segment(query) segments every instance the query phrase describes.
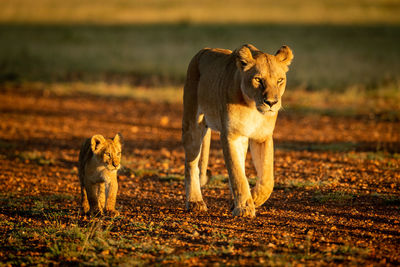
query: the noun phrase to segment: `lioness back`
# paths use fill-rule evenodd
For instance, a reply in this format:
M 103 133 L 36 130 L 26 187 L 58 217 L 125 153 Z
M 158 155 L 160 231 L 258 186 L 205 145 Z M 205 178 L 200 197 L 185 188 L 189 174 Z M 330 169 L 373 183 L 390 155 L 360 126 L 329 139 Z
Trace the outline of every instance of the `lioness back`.
M 96 135 L 85 140 L 82 145 L 79 156 L 78 168 L 78 172 L 81 188 L 82 206 L 84 213 L 90 212 L 92 214 L 101 213 L 105 210 L 113 215 L 117 215 L 119 214 L 115 209 L 116 196 L 118 188 L 117 177 L 117 172 L 120 167 L 121 157 L 121 135 L 117 134 L 113 139 L 106 139 L 101 135 Z

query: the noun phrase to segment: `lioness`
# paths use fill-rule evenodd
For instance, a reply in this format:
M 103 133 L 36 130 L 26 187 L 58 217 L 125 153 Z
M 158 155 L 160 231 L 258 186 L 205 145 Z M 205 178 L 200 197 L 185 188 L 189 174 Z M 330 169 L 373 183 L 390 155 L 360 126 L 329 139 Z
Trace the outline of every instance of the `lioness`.
M 229 183 L 234 202 L 233 216 L 255 217 L 255 207 L 262 205 L 269 197 L 274 187 L 273 168 L 273 141 L 272 136 L 286 83 L 286 73 L 294 55 L 288 46 L 282 46 L 275 55 L 265 54 L 252 45 L 246 44 L 237 49 L 233 52 L 229 50 L 205 48 L 198 52 L 190 62 L 184 87 L 184 109 L 182 125 L 182 138 L 185 151 L 185 171 L 186 205 L 187 210 L 206 211 L 207 207 L 202 198 L 201 187 L 207 179 L 206 174 L 211 134 L 210 128 L 219 131 L 226 165 L 229 175 Z M 258 179 L 255 186 L 251 191 L 245 173 L 245 160 L 248 147 L 249 142 L 251 154 L 258 175 Z
M 84 214 L 90 212 L 91 215 L 103 214 L 104 209 L 110 216 L 118 216 L 119 212 L 115 210 L 115 206 L 118 188 L 117 176 L 117 172 L 120 167 L 121 155 L 121 144 L 122 138 L 120 134 L 118 134 L 112 139 L 106 139 L 101 135 L 94 135 L 93 137 L 86 139 L 81 148 L 79 156 L 79 176 L 81 188 L 81 202 Z

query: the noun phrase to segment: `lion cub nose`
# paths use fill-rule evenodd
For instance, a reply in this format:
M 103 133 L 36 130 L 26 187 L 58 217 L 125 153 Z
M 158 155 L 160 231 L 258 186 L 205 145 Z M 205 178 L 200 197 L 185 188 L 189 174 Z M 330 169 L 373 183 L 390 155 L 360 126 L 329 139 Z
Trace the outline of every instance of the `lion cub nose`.
M 264 99 L 264 103 L 269 106 L 271 107 L 277 103 L 278 103 L 278 100 L 274 99 L 275 100 Z

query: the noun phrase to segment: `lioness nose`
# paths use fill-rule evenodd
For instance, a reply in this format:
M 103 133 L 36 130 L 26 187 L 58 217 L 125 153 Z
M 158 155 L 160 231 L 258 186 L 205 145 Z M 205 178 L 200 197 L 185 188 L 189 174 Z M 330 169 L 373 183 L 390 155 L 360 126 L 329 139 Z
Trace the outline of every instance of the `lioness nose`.
M 277 103 L 278 103 L 278 100 L 274 99 L 275 100 L 264 99 L 264 103 L 271 107 Z

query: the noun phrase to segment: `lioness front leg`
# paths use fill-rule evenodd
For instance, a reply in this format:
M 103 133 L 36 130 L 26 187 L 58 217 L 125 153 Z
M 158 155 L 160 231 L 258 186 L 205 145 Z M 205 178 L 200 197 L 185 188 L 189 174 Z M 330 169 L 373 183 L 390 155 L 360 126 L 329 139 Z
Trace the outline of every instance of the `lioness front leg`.
M 273 162 L 273 140 L 271 135 L 265 142 L 260 143 L 250 139 L 250 148 L 253 161 L 257 172 L 258 178 L 256 184 L 251 191 L 255 206 L 258 207 L 262 205 L 270 196 L 272 192 L 274 185 Z
M 249 184 L 246 177 L 245 172 L 245 157 L 248 146 L 247 145 L 248 138 L 246 137 L 237 136 L 231 137 L 221 134 L 221 142 L 223 150 L 226 166 L 228 170 L 229 176 L 229 182 L 231 191 L 233 196 L 234 203 L 233 216 L 251 217 L 255 217 L 255 208 L 252 196 L 251 196 Z

